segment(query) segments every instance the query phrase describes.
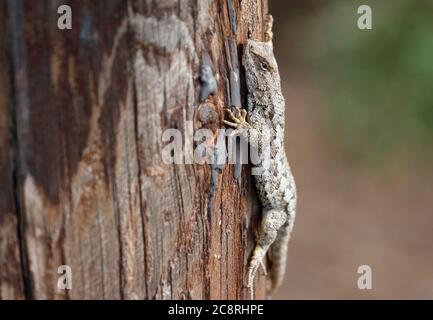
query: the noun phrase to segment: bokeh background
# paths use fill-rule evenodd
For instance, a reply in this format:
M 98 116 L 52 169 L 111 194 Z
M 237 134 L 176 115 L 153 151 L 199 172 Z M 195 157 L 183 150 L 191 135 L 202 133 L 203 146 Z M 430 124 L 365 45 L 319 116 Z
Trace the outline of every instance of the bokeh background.
M 297 180 L 299 197 L 298 216 L 289 251 L 286 281 L 274 298 L 281 299 L 311 298 L 316 299 L 412 298 L 433 299 L 433 35 L 433 0 L 325 0 L 284 1 L 270 0 L 270 11 L 274 17 L 274 45 L 280 68 L 283 89 L 287 104 L 286 148 Z M 373 13 L 373 30 L 361 30 L 357 29 L 358 7 L 363 4 L 371 5 Z M 361 290 L 357 288 L 358 266 L 368 264 L 373 271 L 373 290 Z

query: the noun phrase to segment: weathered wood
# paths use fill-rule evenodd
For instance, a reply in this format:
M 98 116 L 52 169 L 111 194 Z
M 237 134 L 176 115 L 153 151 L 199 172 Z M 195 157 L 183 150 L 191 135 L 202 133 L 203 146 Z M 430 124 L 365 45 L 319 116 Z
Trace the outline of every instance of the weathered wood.
M 23 276 L 21 272 L 20 245 L 19 240 L 18 217 L 15 202 L 14 168 L 13 161 L 14 156 L 12 147 L 14 140 L 12 129 L 13 118 L 10 108 L 12 102 L 11 99 L 12 94 L 8 76 L 9 71 L 7 63 L 6 50 L 7 45 L 5 33 L 0 31 L 0 298 L 7 299 L 20 299 L 24 297 Z M 3 2 L 0 6 L 0 30 L 6 30 L 6 12 Z
M 189 120 L 194 130 L 205 127 L 218 134 L 225 106 L 241 104 L 246 98 L 240 61 L 241 45 L 249 37 L 261 39 L 263 18 L 268 6 L 265 0 L 223 1 L 200 0 L 134 1 L 36 1 L 8 0 L 0 5 L 0 28 L 8 31 L 0 34 L 0 285 L 0 298 L 73 299 L 249 299 L 245 285 L 245 270 L 253 242 L 252 230 L 260 214 L 248 167 L 227 165 L 223 168 L 200 164 L 167 165 L 162 160 L 162 131 L 168 128 L 178 128 L 187 136 Z M 200 61 L 206 61 L 213 69 L 217 82 L 217 93 L 200 103 Z M 60 4 L 70 4 L 73 14 L 73 30 L 59 30 L 57 9 Z M 58 290 L 57 267 L 68 264 L 72 269 L 72 290 Z M 256 290 L 258 299 L 265 297 L 265 277 L 259 277 Z

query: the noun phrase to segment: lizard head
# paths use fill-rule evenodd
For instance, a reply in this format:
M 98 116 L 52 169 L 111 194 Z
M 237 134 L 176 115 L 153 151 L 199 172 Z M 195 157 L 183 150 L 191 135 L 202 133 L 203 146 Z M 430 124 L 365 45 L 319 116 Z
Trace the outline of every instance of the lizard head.
M 272 43 L 268 42 L 260 42 L 249 39 L 245 46 L 242 61 L 245 70 L 247 87 L 249 94 L 253 97 L 255 105 L 264 107 L 273 105 L 273 96 L 277 92 L 281 92 L 280 78 L 278 68 L 273 51 Z

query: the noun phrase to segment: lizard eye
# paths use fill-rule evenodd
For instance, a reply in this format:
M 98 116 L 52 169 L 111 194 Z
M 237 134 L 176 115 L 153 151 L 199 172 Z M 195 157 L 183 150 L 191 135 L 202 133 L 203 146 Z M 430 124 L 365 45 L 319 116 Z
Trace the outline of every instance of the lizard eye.
M 262 69 L 262 70 L 266 71 L 269 70 L 269 67 L 267 63 L 263 62 L 262 61 L 260 65 Z

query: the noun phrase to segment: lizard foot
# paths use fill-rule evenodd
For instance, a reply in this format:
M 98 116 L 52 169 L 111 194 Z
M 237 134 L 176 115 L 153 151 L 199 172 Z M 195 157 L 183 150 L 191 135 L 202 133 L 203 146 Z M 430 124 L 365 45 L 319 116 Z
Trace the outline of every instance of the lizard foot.
M 265 264 L 263 259 L 260 260 L 254 257 L 253 257 L 250 262 L 248 270 L 248 281 L 247 286 L 251 291 L 252 299 L 254 299 L 254 282 L 255 276 L 260 266 L 262 270 L 264 275 L 267 276 L 267 272 Z
M 258 269 L 262 264 L 262 262 L 256 259 L 252 259 L 250 262 L 248 270 L 248 282 L 247 286 L 250 288 L 252 288 L 254 284 L 255 275 L 256 275 Z
M 237 130 L 242 129 L 247 129 L 251 128 L 250 124 L 246 121 L 247 111 L 244 109 L 240 109 L 242 108 L 235 107 L 235 112 L 233 112 L 229 109 L 227 107 L 226 111 L 231 121 L 223 120 L 224 124 L 225 124 L 230 127 L 237 129 Z
M 252 259 L 250 261 L 248 268 L 248 275 L 247 286 L 250 290 L 252 301 L 254 298 L 254 282 L 256 274 L 260 266 L 262 267 L 265 274 L 266 276 L 266 269 L 264 265 L 263 259 L 264 258 L 253 255 Z
M 264 38 L 264 41 L 267 42 L 272 42 L 273 38 L 272 25 L 273 27 L 273 18 L 272 16 L 268 14 L 265 18 Z

